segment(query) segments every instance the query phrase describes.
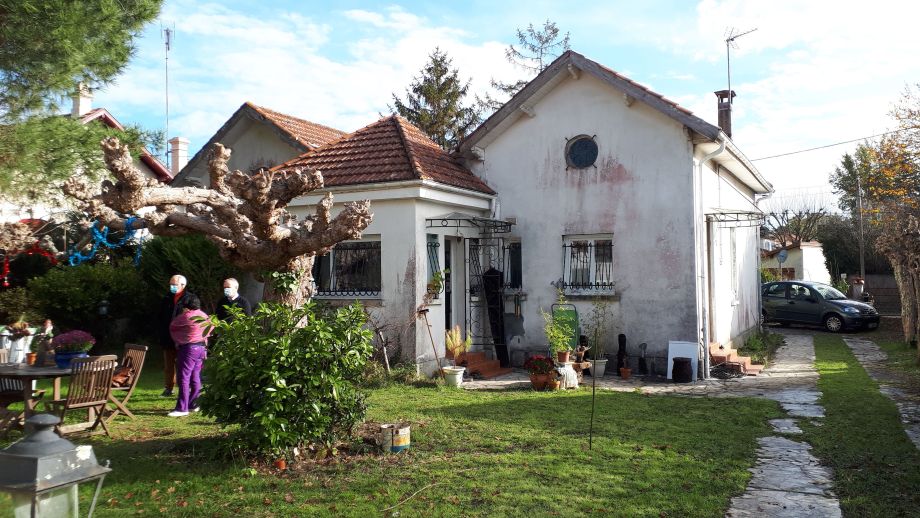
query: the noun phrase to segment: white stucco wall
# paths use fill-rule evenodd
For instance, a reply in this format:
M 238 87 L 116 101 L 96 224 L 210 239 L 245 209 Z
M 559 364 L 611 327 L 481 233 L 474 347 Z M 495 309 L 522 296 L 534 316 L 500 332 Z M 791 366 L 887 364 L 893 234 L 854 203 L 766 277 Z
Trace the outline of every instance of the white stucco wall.
M 435 353 L 423 319 L 416 319 L 416 311 L 427 291 L 428 273 L 427 234 L 438 234 L 441 245 L 439 264 L 444 268 L 444 236 L 456 239 L 478 236 L 478 231 L 471 229 L 443 228 L 427 228 L 425 219 L 457 211 L 480 216 L 488 215 L 491 196 L 437 185 L 430 182 L 413 181 L 332 189 L 335 199 L 333 214 L 338 213 L 346 202 L 370 199 L 374 219 L 364 234 L 381 240 L 381 291 L 379 297 L 368 297 L 360 299 L 370 310 L 375 320 L 386 327 L 384 332 L 388 339 L 400 343 L 402 361 L 417 364 L 421 372 L 430 375 L 436 371 Z M 444 358 L 444 337 L 445 321 L 443 300 L 434 300 L 429 309 L 428 318 L 439 358 Z M 290 210 L 301 217 L 313 211 L 312 207 L 325 191 L 296 200 Z M 456 290 L 465 290 L 466 281 L 462 258 L 453 262 L 461 268 L 453 268 Z M 462 302 L 459 307 L 455 304 L 455 323 L 464 327 Z M 326 300 L 336 299 L 317 297 Z
M 613 233 L 613 257 L 616 297 L 611 299 L 616 317 L 606 351 L 616 353 L 616 333 L 626 333 L 631 355 L 637 354 L 639 342 L 647 342 L 649 355 L 666 355 L 668 340 L 697 340 L 697 312 L 695 300 L 693 241 L 692 147 L 682 125 L 637 101 L 628 107 L 621 94 L 585 73 L 577 80 L 569 77 L 531 106 L 535 117 L 521 116 L 513 125 L 484 147 L 484 161 L 469 161 L 468 166 L 498 192 L 503 218 L 517 218 L 514 233 L 522 243 L 525 336 L 511 347 L 542 353 L 547 345 L 539 309 L 549 310 L 555 299 L 555 288 L 550 284 L 563 276 L 562 253 L 563 235 Z M 567 171 L 564 155 L 566 140 L 581 134 L 595 135 L 600 152 L 595 168 Z M 584 322 L 590 310 L 590 299 L 573 299 Z
M 831 277 L 826 267 L 825 258 L 822 247 L 818 246 L 802 246 L 802 263 L 803 279 L 827 284 L 831 284 Z
M 760 280 L 758 267 L 759 247 L 758 225 L 747 222 L 719 222 L 711 221 L 702 226 L 708 250 L 707 266 L 704 270 L 707 280 L 704 288 L 711 308 L 707 317 L 708 341 L 737 346 L 738 339 L 759 323 Z M 709 161 L 703 166 L 701 206 L 704 214 L 700 221 L 705 220 L 705 214 L 720 211 L 756 212 L 751 189 L 740 182 L 719 164 Z M 734 238 L 734 257 L 732 242 Z

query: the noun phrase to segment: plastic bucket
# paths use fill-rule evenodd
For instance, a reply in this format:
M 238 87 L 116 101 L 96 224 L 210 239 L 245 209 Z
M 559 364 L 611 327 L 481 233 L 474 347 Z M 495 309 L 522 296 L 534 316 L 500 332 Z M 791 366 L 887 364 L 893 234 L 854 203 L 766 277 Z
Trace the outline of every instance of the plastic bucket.
M 681 357 L 674 357 L 673 361 L 672 378 L 674 383 L 689 383 L 693 381 L 693 376 L 691 358 Z
M 410 425 L 385 424 L 380 426 L 380 435 L 379 442 L 381 449 L 384 453 L 397 453 L 410 447 Z

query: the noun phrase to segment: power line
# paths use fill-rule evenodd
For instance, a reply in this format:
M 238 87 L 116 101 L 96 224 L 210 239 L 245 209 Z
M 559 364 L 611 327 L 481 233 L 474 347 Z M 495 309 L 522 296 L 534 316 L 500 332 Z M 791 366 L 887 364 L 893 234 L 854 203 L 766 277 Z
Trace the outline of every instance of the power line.
M 801 150 L 784 153 L 770 156 L 753 159 L 750 161 L 757 161 L 764 160 L 786 156 L 803 153 L 826 148 L 860 141 L 873 138 L 905 131 L 910 128 L 904 128 L 882 133 L 854 139 L 820 146 Z

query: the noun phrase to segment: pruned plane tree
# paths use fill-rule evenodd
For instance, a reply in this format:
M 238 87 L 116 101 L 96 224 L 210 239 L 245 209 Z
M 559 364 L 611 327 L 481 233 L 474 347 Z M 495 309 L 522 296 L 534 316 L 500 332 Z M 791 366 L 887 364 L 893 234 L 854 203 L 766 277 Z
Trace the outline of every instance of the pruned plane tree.
M 201 234 L 216 244 L 225 260 L 262 278 L 269 272 L 280 273 L 286 282 L 267 283 L 266 298 L 298 306 L 313 296 L 312 267 L 315 256 L 329 251 L 337 242 L 359 238 L 373 219 L 369 200 L 348 203 L 333 217 L 333 197 L 329 192 L 317 203 L 313 214 L 299 220 L 286 207 L 297 198 L 323 187 L 322 172 L 311 169 L 298 169 L 282 172 L 262 170 L 252 173 L 228 170 L 231 150 L 218 143 L 210 150 L 208 162 L 210 187 L 168 187 L 146 178 L 135 168 L 127 146 L 113 136 L 101 141 L 106 165 L 116 179 L 103 181 L 100 191 L 75 176 L 66 182 L 64 191 L 81 202 L 82 209 L 113 229 L 124 229 L 127 216 L 137 216 L 136 223 L 156 235 L 169 236 Z M 141 210 L 153 206 L 152 212 Z

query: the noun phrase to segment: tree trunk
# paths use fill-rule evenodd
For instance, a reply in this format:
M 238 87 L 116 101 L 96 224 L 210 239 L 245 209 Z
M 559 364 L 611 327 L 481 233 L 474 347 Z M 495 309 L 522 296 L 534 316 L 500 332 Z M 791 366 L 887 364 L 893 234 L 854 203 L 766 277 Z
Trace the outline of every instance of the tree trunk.
M 916 339 L 917 313 L 916 301 L 914 297 L 915 291 L 914 279 L 907 269 L 905 263 L 902 258 L 889 255 L 889 260 L 891 264 L 896 282 L 898 287 L 901 306 L 902 328 L 905 342 L 910 343 Z
M 312 271 L 315 255 L 302 255 L 291 260 L 281 273 L 295 273 L 300 280 L 290 291 L 282 287 L 277 287 L 272 278 L 265 278 L 263 301 L 272 301 L 295 307 L 301 306 L 310 300 L 314 293 Z

